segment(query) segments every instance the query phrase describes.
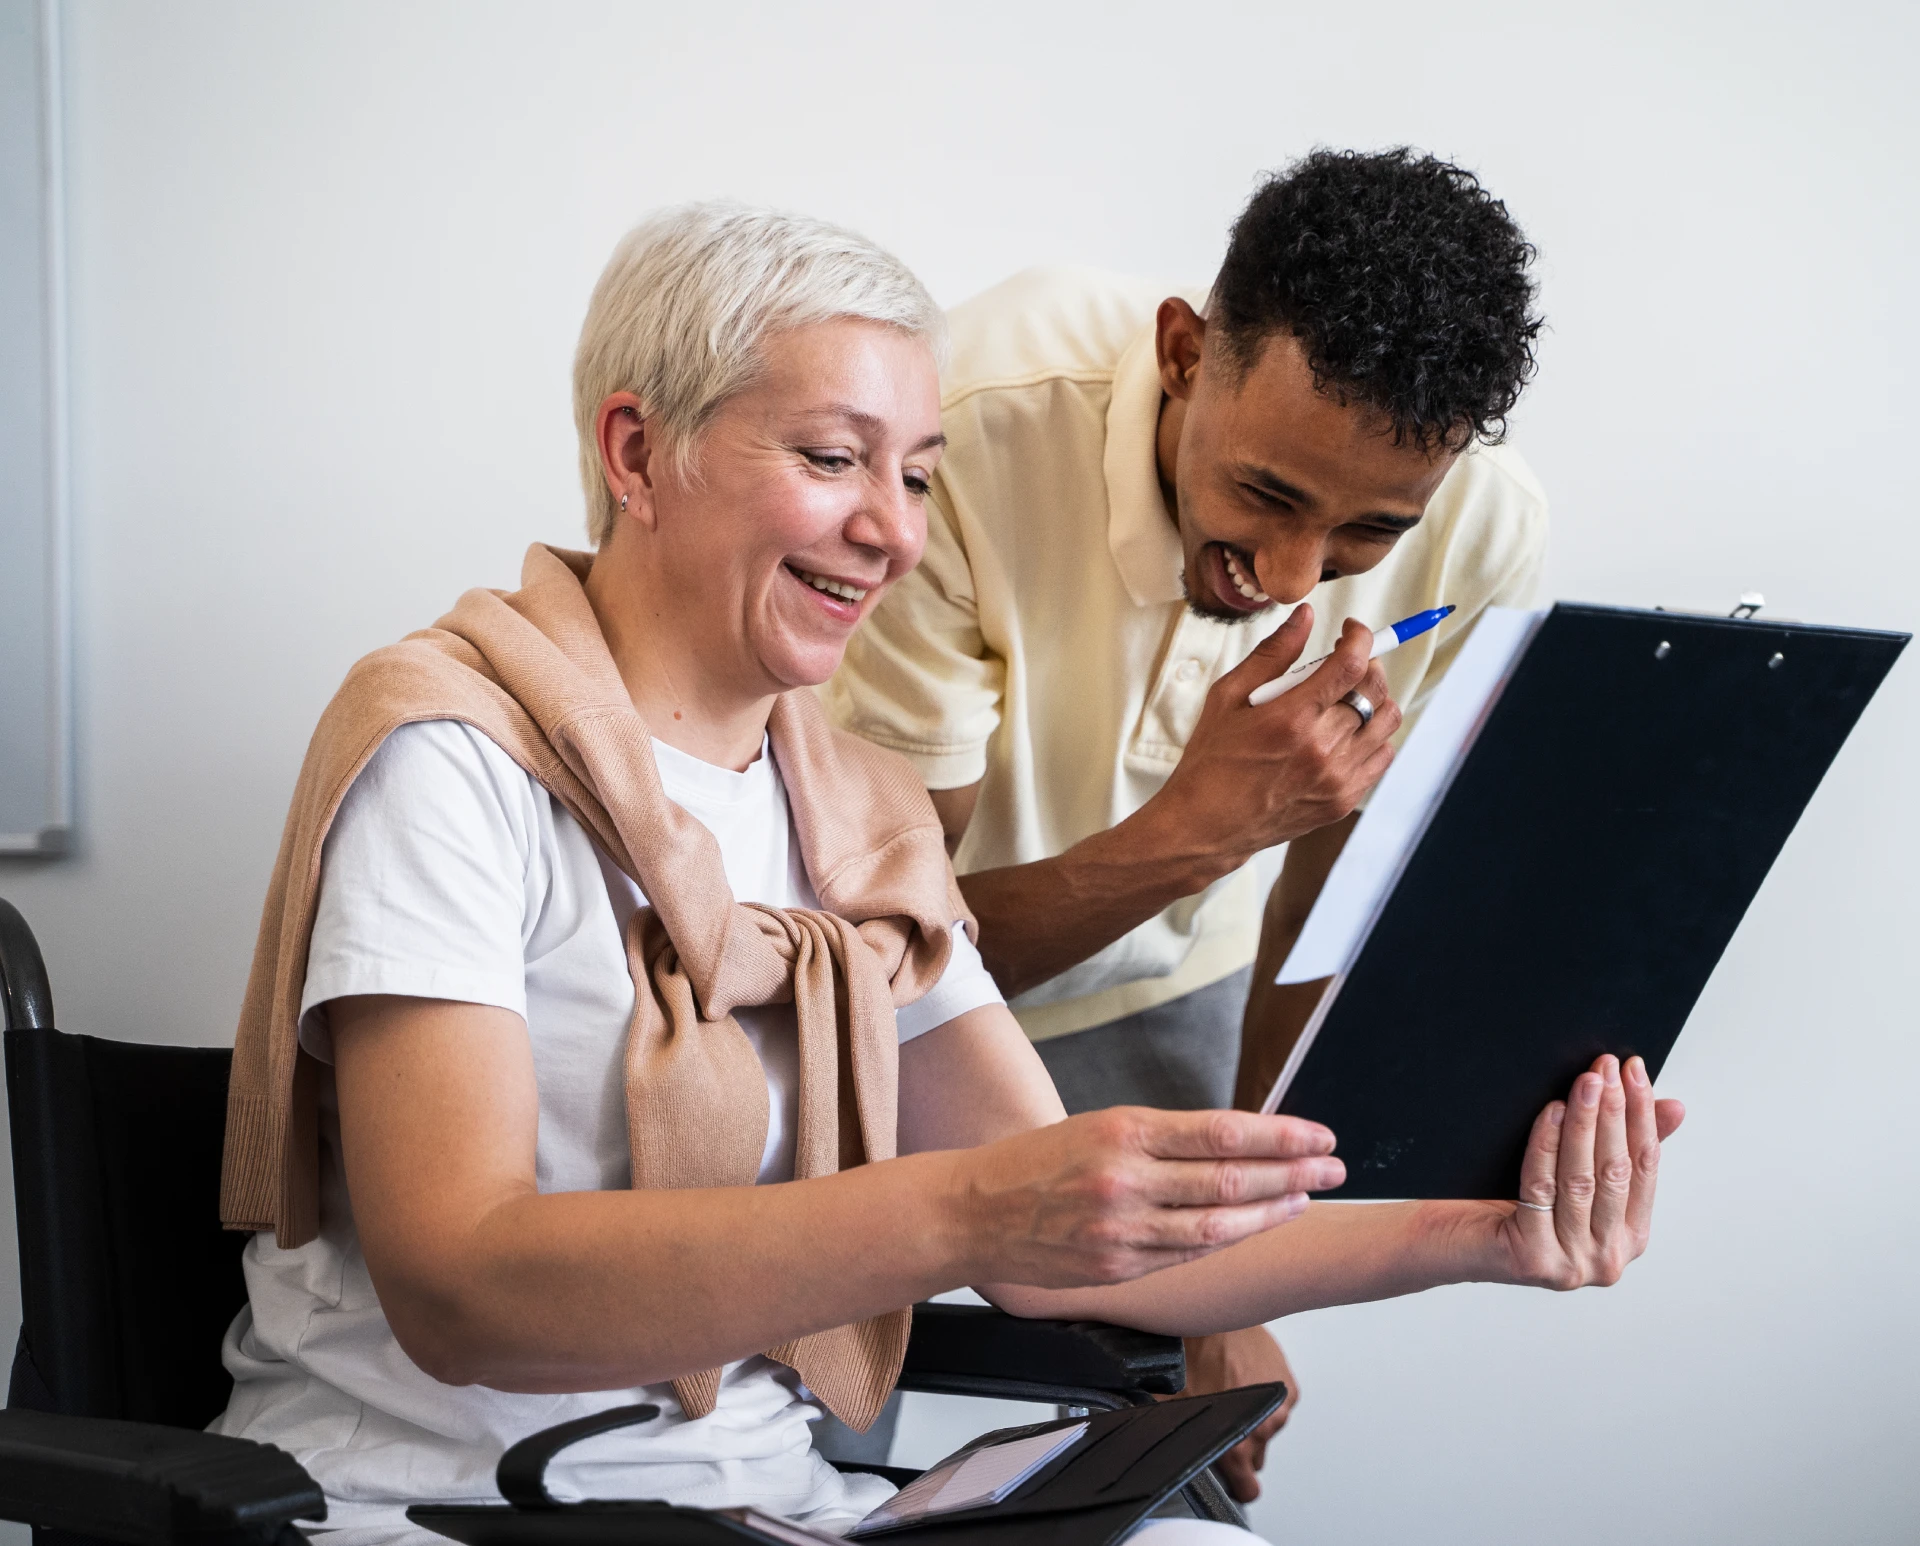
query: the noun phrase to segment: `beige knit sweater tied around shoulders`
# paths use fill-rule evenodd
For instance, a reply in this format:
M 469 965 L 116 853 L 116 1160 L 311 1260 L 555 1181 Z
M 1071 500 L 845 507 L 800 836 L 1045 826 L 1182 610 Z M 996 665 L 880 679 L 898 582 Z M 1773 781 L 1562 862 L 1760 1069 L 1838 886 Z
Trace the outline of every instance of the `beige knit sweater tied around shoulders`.
M 896 1154 L 897 1051 L 893 1011 L 928 992 L 946 967 L 955 919 L 973 927 L 947 861 L 940 825 L 918 777 L 906 759 L 830 728 L 808 690 L 777 697 L 769 730 L 819 911 L 736 903 L 713 835 L 663 794 L 645 724 L 627 694 L 582 587 L 593 557 L 536 545 L 528 551 L 518 592 L 468 591 L 441 621 L 357 662 L 321 718 L 302 767 L 266 900 L 235 1046 L 220 1211 L 228 1228 L 274 1231 L 281 1247 L 302 1245 L 318 1232 L 317 1066 L 299 1047 L 297 1024 L 326 832 L 350 784 L 388 735 L 410 721 L 457 719 L 489 736 L 573 815 L 646 896 L 624 940 L 637 997 L 624 1060 L 635 1188 L 752 1185 L 770 1118 L 765 1078 L 752 1045 L 731 1015 L 735 1007 L 794 1002 L 800 1066 L 795 1178 L 807 1179 Z M 847 1424 L 865 1430 L 892 1389 L 905 1350 L 911 1312 L 903 1309 L 768 1348 Z M 721 1371 L 709 1368 L 672 1382 L 689 1416 L 714 1409 Z

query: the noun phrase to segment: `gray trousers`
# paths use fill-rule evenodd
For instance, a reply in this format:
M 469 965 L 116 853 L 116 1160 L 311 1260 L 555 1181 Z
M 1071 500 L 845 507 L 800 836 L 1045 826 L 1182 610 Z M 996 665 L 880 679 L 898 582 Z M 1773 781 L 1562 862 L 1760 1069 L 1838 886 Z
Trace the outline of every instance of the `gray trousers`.
M 1215 1109 L 1231 1107 L 1240 1049 L 1241 1024 L 1251 981 L 1250 966 L 1167 1004 L 1035 1044 L 1070 1115 L 1125 1104 L 1171 1109 Z
M 1035 1044 L 1070 1115 L 1125 1104 L 1174 1109 L 1217 1109 L 1231 1106 L 1239 1055 L 1241 1023 L 1251 980 L 1249 967 L 1176 1000 L 1094 1027 Z M 813 1425 L 814 1447 L 829 1460 L 886 1464 L 899 1415 L 900 1396 L 894 1393 L 867 1434 L 857 1434 L 829 1414 Z

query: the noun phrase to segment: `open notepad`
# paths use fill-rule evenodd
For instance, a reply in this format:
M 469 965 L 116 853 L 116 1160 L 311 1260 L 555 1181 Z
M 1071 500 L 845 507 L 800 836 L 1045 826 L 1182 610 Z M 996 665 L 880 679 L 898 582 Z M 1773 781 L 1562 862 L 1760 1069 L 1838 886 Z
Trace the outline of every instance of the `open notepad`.
M 1367 805 L 1277 978 L 1282 984 L 1328 983 L 1263 1107 L 1327 1123 L 1349 1168 L 1342 1197 L 1513 1197 L 1528 1132 L 1537 1114 L 1601 1053 L 1644 1056 L 1655 1075 L 1814 790 L 1908 638 L 1901 634 L 1560 603 L 1544 612 L 1491 609 L 1482 616 Z
M 979 1508 L 1004 1501 L 1039 1471 L 1083 1439 L 1089 1424 L 1082 1423 L 975 1448 L 922 1474 L 847 1531 L 850 1538 L 890 1529 L 935 1515 Z

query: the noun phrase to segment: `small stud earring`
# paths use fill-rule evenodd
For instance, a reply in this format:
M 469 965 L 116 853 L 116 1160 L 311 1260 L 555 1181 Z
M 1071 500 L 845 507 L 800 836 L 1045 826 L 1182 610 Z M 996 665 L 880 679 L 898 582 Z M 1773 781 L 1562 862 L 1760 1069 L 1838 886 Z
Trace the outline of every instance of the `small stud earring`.
M 620 508 L 623 512 L 627 510 L 629 501 L 629 495 L 623 494 L 620 500 Z

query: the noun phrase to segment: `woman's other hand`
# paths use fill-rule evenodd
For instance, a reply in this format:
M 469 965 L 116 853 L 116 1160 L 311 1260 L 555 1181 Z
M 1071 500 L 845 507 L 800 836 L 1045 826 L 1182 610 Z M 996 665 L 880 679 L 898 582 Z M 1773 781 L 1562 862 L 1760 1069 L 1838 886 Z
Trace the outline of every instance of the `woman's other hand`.
M 1681 1125 L 1685 1109 L 1677 1100 L 1656 1100 L 1642 1058 L 1631 1057 L 1624 1066 L 1613 1055 L 1603 1055 L 1575 1081 L 1567 1101 L 1551 1103 L 1535 1121 L 1523 1163 L 1518 1203 L 1508 1204 L 1496 1238 L 1509 1263 L 1508 1280 L 1561 1290 L 1615 1283 L 1649 1241 L 1662 1141 Z
M 1137 1106 L 1088 1113 L 984 1146 L 957 1159 L 958 1215 L 965 1222 L 982 1280 L 1055 1288 L 1121 1283 L 1207 1255 L 1290 1221 L 1306 1209 L 1308 1192 L 1339 1186 L 1346 1175 L 1329 1128 L 1302 1119 L 1229 1111 L 1164 1111 Z

